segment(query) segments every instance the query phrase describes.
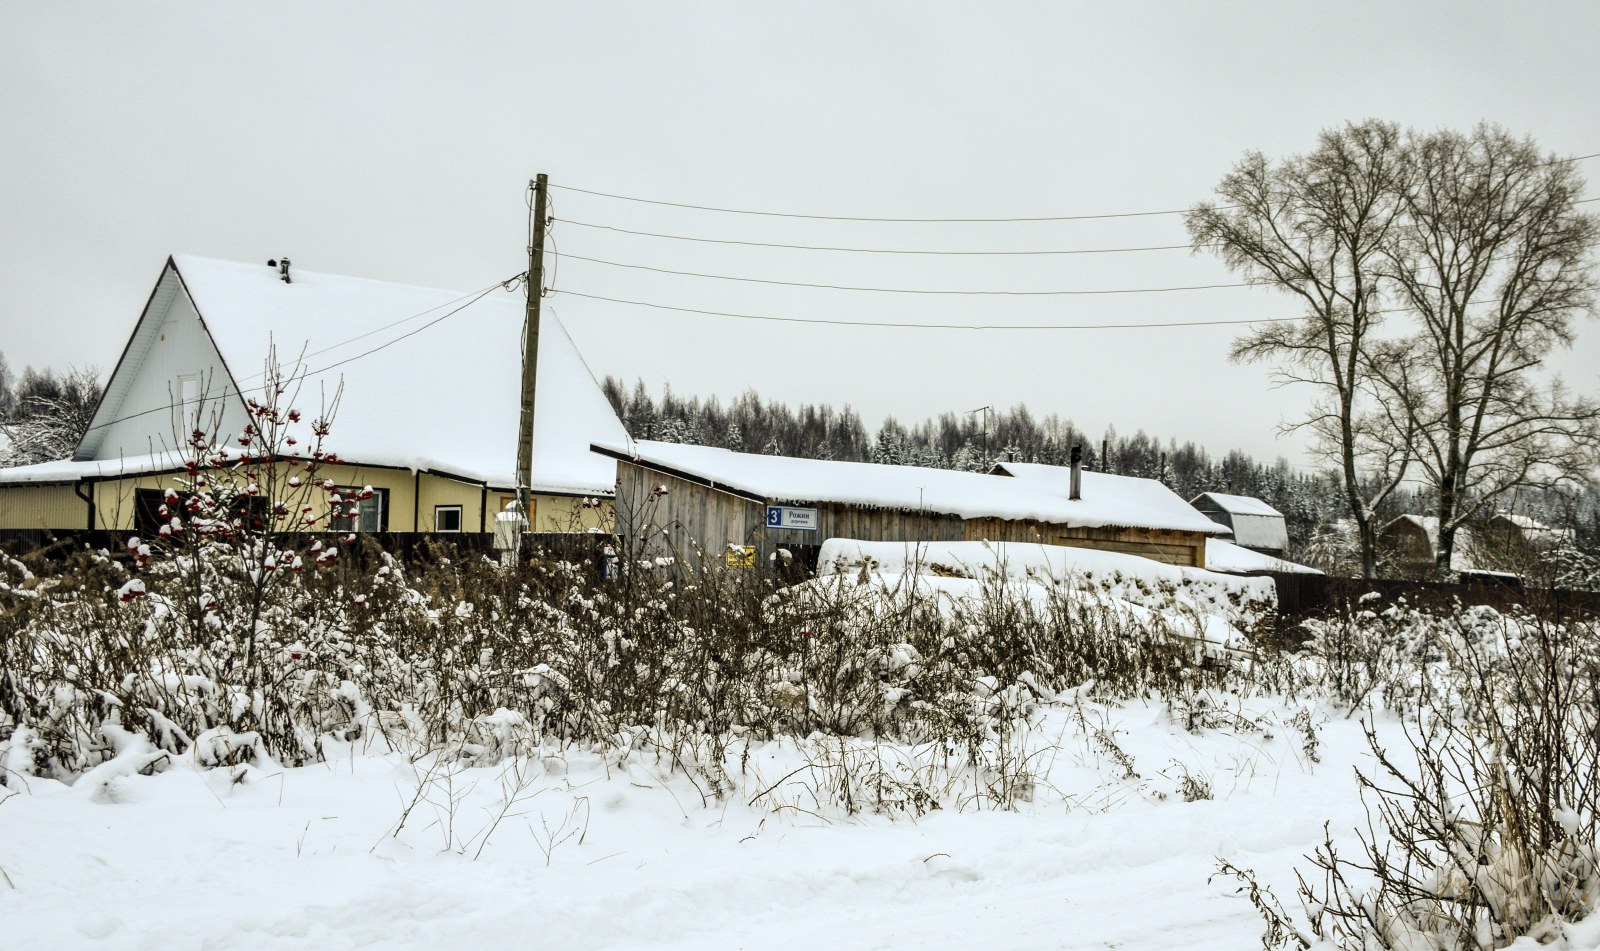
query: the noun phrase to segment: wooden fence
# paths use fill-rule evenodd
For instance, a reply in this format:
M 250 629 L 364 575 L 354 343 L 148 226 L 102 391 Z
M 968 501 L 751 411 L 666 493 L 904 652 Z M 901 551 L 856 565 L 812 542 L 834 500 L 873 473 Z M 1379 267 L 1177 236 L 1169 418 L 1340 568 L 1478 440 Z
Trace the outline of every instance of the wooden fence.
M 1381 579 L 1342 578 L 1307 574 L 1263 573 L 1274 580 L 1277 589 L 1280 631 L 1292 628 L 1305 619 L 1339 614 L 1359 607 L 1381 609 L 1401 603 L 1426 610 L 1445 611 L 1461 606 L 1486 605 L 1505 612 L 1519 607 L 1552 612 L 1558 617 L 1587 618 L 1600 616 L 1600 592 L 1524 587 L 1517 578 L 1471 574 L 1458 583 Z

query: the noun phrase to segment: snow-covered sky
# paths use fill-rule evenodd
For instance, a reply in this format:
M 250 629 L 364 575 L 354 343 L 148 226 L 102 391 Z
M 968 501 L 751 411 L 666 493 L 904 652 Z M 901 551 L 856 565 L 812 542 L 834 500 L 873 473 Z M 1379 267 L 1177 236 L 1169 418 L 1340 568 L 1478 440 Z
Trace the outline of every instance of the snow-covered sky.
M 0 349 L 12 366 L 113 365 L 170 251 L 254 261 L 285 255 L 308 269 L 465 290 L 480 289 L 526 269 L 527 180 L 544 171 L 555 185 L 692 204 L 852 217 L 977 218 L 1088 215 L 1181 209 L 1201 199 L 1247 148 L 1279 155 L 1311 147 L 1318 129 L 1371 116 L 1427 128 L 1497 121 L 1562 155 L 1600 153 L 1600 59 L 1592 54 L 1600 13 L 1595 3 L 1130 3 L 488 4 L 30 4 L 0 0 Z M 712 280 L 602 265 L 579 257 L 675 270 L 804 283 L 951 290 L 1115 290 L 1233 283 L 1221 265 L 1183 250 L 1051 256 L 918 256 L 807 251 L 637 237 L 588 225 L 742 241 L 855 247 L 966 250 L 1101 249 L 1185 244 L 1176 215 L 1036 223 L 905 224 L 732 215 L 622 201 L 555 188 L 555 307 L 595 371 L 726 399 L 751 386 L 772 399 L 853 404 L 869 422 L 1024 402 L 1038 415 L 1056 412 L 1095 432 L 1108 425 L 1303 462 L 1297 439 L 1278 440 L 1275 425 L 1304 411 L 1308 393 L 1269 390 L 1267 370 L 1226 362 L 1237 327 L 1000 331 L 865 328 L 697 315 L 594 300 L 585 294 L 734 313 L 854 321 L 1055 325 L 1211 321 L 1294 314 L 1292 301 L 1268 291 L 1230 288 L 1139 294 L 1056 296 L 905 295 Z M 1580 391 L 1600 392 L 1600 329 L 1589 323 L 1557 365 Z M 440 387 L 472 367 L 475 351 L 516 342 L 453 338 L 440 324 Z

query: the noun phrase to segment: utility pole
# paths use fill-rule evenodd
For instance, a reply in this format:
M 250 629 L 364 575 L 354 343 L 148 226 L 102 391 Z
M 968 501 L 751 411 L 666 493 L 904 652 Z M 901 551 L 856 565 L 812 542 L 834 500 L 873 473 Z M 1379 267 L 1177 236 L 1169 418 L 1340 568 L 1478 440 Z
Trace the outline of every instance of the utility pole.
M 540 316 L 543 282 L 543 247 L 546 230 L 547 175 L 540 172 L 530 184 L 534 195 L 530 244 L 528 249 L 530 262 L 526 282 L 527 299 L 522 349 L 523 354 L 520 421 L 517 460 L 518 500 L 526 531 L 532 531 L 533 523 L 529 507 L 532 472 L 532 455 Z M 522 560 L 523 532 L 519 532 L 516 549 L 518 563 Z
M 990 463 L 989 452 L 989 414 L 994 410 L 992 406 L 986 405 L 966 412 L 968 416 L 982 412 L 983 416 L 983 463 L 986 470 Z

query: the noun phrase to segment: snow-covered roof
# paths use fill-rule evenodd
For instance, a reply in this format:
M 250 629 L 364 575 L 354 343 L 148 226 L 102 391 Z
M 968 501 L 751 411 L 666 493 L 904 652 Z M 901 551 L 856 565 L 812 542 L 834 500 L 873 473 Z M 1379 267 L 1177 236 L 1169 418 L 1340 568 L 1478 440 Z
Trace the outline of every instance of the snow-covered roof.
M 1402 514 L 1389 522 L 1380 530 L 1380 534 L 1387 534 L 1396 530 L 1397 526 L 1407 525 L 1424 535 L 1430 560 L 1438 550 L 1440 534 L 1440 522 L 1436 516 L 1424 516 L 1412 514 Z M 1454 546 L 1451 555 L 1450 570 L 1455 571 L 1482 571 L 1494 573 L 1478 566 L 1475 554 L 1477 541 L 1471 527 L 1461 526 L 1456 529 Z
M 642 465 L 688 476 L 743 495 L 771 502 L 826 502 L 956 515 L 964 519 L 989 518 L 1037 521 L 1070 527 L 1122 527 L 1220 534 L 1228 531 L 1189 507 L 1158 483 L 1147 480 L 1084 472 L 1083 499 L 1073 501 L 1051 483 L 1031 478 L 1005 479 L 986 474 L 918 467 L 808 459 L 734 452 L 726 449 L 648 441 L 599 444 L 595 448 Z M 1177 502 L 1176 506 L 1166 504 L 1161 492 Z
M 1160 481 L 1085 470 L 1080 473 L 1080 493 L 1085 501 L 1113 500 L 1146 509 L 1170 523 L 1194 526 L 1210 523 L 1206 528 L 1189 527 L 1185 530 L 1202 531 L 1211 534 L 1228 534 L 1229 528 L 1217 524 L 1195 509 Z M 1062 498 L 1069 498 L 1071 467 L 1032 463 L 1017 463 L 1007 462 L 998 464 L 991 470 L 994 474 L 1007 475 L 1040 487 Z M 1114 523 L 1137 527 L 1150 527 L 1131 523 Z
M 1434 516 L 1424 516 L 1412 514 L 1402 514 L 1385 525 L 1382 531 L 1387 532 L 1399 525 L 1408 525 L 1424 533 L 1430 546 L 1437 546 L 1439 535 L 1439 519 Z
M 1208 570 L 1231 573 L 1265 572 L 1286 573 L 1324 574 L 1319 570 L 1261 553 L 1218 538 L 1211 538 L 1206 540 L 1206 566 Z
M 0 468 L 0 484 L 54 484 L 74 482 L 86 479 L 94 480 L 146 473 L 182 469 L 185 460 L 176 452 L 159 452 L 139 456 L 98 460 L 57 460 L 16 467 Z
M 303 411 L 316 412 L 321 395 L 344 385 L 327 446 L 349 462 L 439 471 L 502 486 L 514 486 L 520 413 L 521 343 L 524 296 L 497 288 L 475 302 L 472 295 L 292 268 L 292 284 L 282 281 L 275 267 L 176 254 L 161 281 L 180 279 L 235 383 L 247 395 L 259 382 L 269 349 L 275 346 L 279 362 L 287 368 L 304 353 Z M 614 486 L 615 463 L 589 451 L 591 442 L 626 440 L 625 431 L 558 318 L 547 311 L 540 322 L 532 484 L 536 491 L 608 495 Z M 147 408 L 128 406 L 101 409 L 124 417 Z M 139 369 L 119 366 L 118 374 Z
M 1222 510 L 1235 514 L 1282 517 L 1282 513 L 1260 499 L 1214 492 L 1203 492 L 1190 502 L 1197 503 L 1202 499 L 1209 499 Z

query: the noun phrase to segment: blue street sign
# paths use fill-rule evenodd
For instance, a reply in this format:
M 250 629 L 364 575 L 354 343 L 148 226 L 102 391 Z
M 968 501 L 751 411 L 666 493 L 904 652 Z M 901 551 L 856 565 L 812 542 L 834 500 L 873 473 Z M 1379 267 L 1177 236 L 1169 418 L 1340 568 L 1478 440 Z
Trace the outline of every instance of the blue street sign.
M 813 508 L 805 508 L 789 506 L 769 505 L 766 509 L 766 528 L 805 531 L 818 531 L 819 525 L 818 509 Z

